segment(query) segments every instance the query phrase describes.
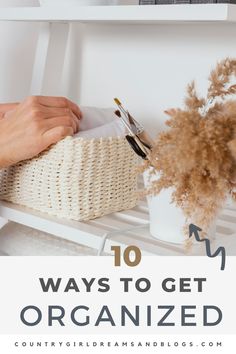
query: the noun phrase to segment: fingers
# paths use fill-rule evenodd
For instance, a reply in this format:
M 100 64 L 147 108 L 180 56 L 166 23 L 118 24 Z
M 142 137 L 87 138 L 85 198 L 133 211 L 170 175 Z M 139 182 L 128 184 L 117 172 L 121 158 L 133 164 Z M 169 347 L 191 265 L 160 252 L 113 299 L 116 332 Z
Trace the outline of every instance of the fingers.
M 82 113 L 78 105 L 74 103 L 68 99 L 64 97 L 55 97 L 39 96 L 35 96 L 30 98 L 35 101 L 41 105 L 48 107 L 61 108 L 69 108 L 80 120 L 82 117 Z
M 58 108 L 52 107 L 40 106 L 40 110 L 44 115 L 45 118 L 50 118 L 65 115 L 73 115 L 75 116 L 77 120 L 79 120 L 78 118 L 73 112 L 70 108 Z
M 73 133 L 77 133 L 79 130 L 79 120 L 81 117 L 80 111 L 77 105 L 70 101 L 65 98 L 57 97 L 33 96 L 27 98 L 24 102 L 19 108 L 20 113 L 26 116 L 29 114 L 36 123 L 36 124 L 40 126 L 43 132 L 56 127 L 61 126 L 72 127 Z M 76 114 L 73 112 L 77 112 Z
M 79 126 L 79 121 L 77 117 L 77 116 L 74 115 L 74 113 L 72 113 L 72 118 L 75 124 L 76 128 L 75 129 L 75 133 L 74 131 L 75 134 L 79 132 L 80 124 Z
M 58 127 L 62 126 L 69 127 L 73 129 L 73 134 L 77 133 L 79 130 L 79 123 L 77 117 L 73 116 L 74 115 L 68 116 L 68 115 L 66 116 L 62 116 L 54 117 L 44 120 L 43 125 L 43 130 L 45 131 Z
M 62 126 L 58 126 L 54 128 L 47 131 L 43 134 L 43 143 L 44 145 L 43 150 L 50 146 L 51 145 L 58 142 L 59 141 L 68 136 L 73 136 L 73 128 L 71 127 Z
M 77 116 L 68 108 L 58 108 L 42 107 L 41 110 L 41 112 L 44 116 L 44 118 L 49 119 L 57 117 L 67 116 L 72 118 L 76 127 L 75 132 L 76 134 L 79 130 L 79 120 Z
M 79 120 L 77 116 L 68 108 L 58 108 L 42 107 L 41 112 L 43 114 L 43 118 L 48 119 L 46 120 L 50 119 L 50 120 L 54 118 L 60 118 L 64 117 L 65 122 L 67 121 L 71 121 L 74 128 L 74 133 L 77 133 L 79 130 Z
M 40 105 L 38 97 L 29 97 L 15 108 L 11 105 L 4 106 L 2 112 L 0 109 L 0 117 L 4 117 L 0 121 L 0 139 L 1 147 L 0 152 L 3 156 L 0 156 L 0 166 L 9 166 L 21 161 L 34 157 L 51 145 L 68 136 L 72 136 L 79 128 L 78 112 L 76 116 L 74 112 L 78 110 L 75 106 L 71 109 L 72 105 L 66 101 L 64 107 L 60 100 L 57 108 L 57 99 L 54 107 L 50 105 Z

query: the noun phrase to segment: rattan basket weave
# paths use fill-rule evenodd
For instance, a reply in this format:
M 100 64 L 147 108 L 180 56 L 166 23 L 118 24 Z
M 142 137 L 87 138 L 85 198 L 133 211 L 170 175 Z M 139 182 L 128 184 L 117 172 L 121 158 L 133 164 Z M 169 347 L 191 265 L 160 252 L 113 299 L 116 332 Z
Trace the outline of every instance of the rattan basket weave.
M 12 167 L 0 171 L 0 199 L 23 205 L 55 216 L 77 220 L 89 220 L 110 213 L 134 207 L 137 201 L 136 190 L 137 186 L 136 169 L 137 160 L 135 155 L 124 138 L 104 138 L 88 140 L 77 138 L 68 137 L 34 159 L 19 163 Z

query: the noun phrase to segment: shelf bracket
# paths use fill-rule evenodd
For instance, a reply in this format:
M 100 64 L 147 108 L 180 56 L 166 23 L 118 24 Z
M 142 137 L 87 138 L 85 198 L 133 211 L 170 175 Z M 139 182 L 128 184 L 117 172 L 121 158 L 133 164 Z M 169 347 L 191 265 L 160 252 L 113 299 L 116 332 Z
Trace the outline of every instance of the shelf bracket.
M 33 71 L 30 92 L 31 95 L 39 95 L 41 94 L 55 96 L 59 96 L 63 94 L 61 83 L 62 78 L 67 45 L 69 32 L 69 23 L 52 23 L 49 22 L 41 24 L 37 46 Z

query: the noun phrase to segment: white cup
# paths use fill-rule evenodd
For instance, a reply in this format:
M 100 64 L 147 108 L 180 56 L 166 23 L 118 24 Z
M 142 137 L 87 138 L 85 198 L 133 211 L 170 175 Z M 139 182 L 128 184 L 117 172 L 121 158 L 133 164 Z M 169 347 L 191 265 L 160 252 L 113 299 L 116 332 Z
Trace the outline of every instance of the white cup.
M 150 223 L 150 234 L 155 238 L 159 240 L 176 244 L 183 244 L 187 238 L 184 234 L 184 228 L 186 225 L 186 218 L 182 210 L 173 203 L 172 202 L 172 198 L 173 188 L 169 188 L 161 191 L 158 195 L 154 196 L 151 195 L 147 197 L 149 211 Z M 144 177 L 145 187 L 150 187 L 152 181 L 158 180 L 158 175 L 151 174 L 151 169 L 144 172 Z M 203 230 L 207 233 L 208 238 L 214 239 L 216 231 L 216 223 L 217 222 L 213 221 L 207 230 Z

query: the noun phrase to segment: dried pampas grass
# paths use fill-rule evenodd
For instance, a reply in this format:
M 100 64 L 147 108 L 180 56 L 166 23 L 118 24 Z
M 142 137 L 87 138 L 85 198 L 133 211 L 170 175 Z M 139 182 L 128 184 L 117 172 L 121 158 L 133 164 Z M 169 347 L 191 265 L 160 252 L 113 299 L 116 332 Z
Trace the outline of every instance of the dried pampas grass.
M 172 187 L 174 191 L 172 195 L 173 202 L 183 210 L 188 222 L 207 228 L 229 195 L 235 199 L 234 189 L 236 178 L 236 101 L 233 96 L 236 92 L 236 85 L 231 83 L 236 76 L 236 61 L 228 58 L 219 63 L 211 73 L 209 79 L 210 83 L 207 98 L 199 98 L 196 92 L 194 82 L 188 86 L 187 97 L 185 101 L 186 105 L 185 109 L 172 109 L 166 112 L 170 117 L 166 124 L 169 128 L 158 136 L 148 162 L 144 168 L 153 166 L 159 177 L 151 186 L 147 193 L 157 195 L 162 189 Z

